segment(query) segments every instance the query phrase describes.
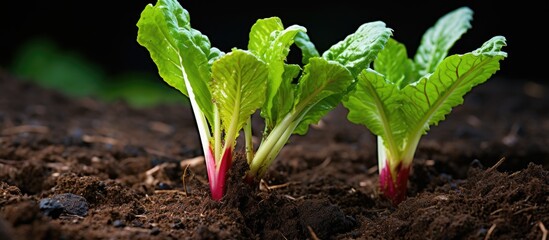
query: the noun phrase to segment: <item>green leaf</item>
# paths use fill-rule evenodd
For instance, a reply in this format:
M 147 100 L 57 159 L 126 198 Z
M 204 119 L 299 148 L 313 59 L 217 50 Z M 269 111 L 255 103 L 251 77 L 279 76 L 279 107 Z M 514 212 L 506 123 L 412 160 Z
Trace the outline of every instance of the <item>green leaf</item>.
M 484 82 L 492 76 L 500 67 L 499 61 L 508 55 L 500 50 L 506 44 L 505 38 L 501 36 L 497 36 L 484 43 L 482 47 L 470 53 L 463 55 L 453 55 L 448 57 L 438 66 L 433 74 L 425 76 L 416 84 L 403 89 L 406 97 L 407 104 L 403 105 L 402 109 L 413 131 L 418 131 L 424 133 L 428 130 L 430 125 L 436 125 L 439 121 L 444 120 L 445 116 L 450 112 L 452 108 L 463 103 L 463 96 L 467 93 L 475 86 Z
M 267 63 L 269 71 L 267 87 L 267 98 L 265 103 L 261 110 L 262 117 L 265 118 L 267 123 L 273 123 L 277 121 L 275 117 L 281 114 L 273 110 L 274 104 L 280 102 L 280 99 L 275 99 L 275 96 L 279 90 L 285 70 L 285 61 L 296 36 L 300 32 L 305 32 L 306 28 L 296 25 L 291 26 L 283 30 L 283 26 L 279 18 L 274 17 L 265 19 L 258 20 L 252 27 L 250 34 L 250 40 L 248 47 L 252 53 L 256 54 L 259 58 Z M 281 99 L 287 101 L 289 99 Z
M 471 23 L 473 12 L 472 10 L 466 7 L 462 7 L 445 15 L 438 20 L 434 26 L 427 30 L 423 36 L 419 47 L 414 58 L 419 76 L 422 76 L 426 74 L 433 73 L 435 69 L 447 55 L 449 50 L 454 44 L 467 30 L 471 28 Z
M 304 32 L 298 32 L 298 33 L 295 38 L 295 43 L 297 47 L 299 47 L 302 53 L 302 62 L 304 65 L 308 64 L 310 58 L 313 57 L 318 57 L 320 56 L 315 46 L 310 40 L 308 35 Z
M 266 50 L 270 48 L 272 40 L 271 34 L 276 31 L 281 31 L 284 29 L 281 20 L 277 17 L 270 17 L 272 18 L 261 19 L 257 20 L 255 24 L 251 28 L 249 36 L 248 50 L 262 58 L 265 54 Z
M 272 114 L 270 118 L 266 119 L 266 128 L 268 132 L 271 129 L 281 121 L 282 117 L 286 114 L 290 112 L 294 104 L 295 92 L 295 84 L 292 84 L 293 80 L 298 76 L 301 70 L 300 65 L 291 64 L 287 64 L 283 75 L 283 79 L 277 92 L 273 100 L 272 110 Z
M 417 79 L 413 69 L 414 65 L 412 60 L 408 58 L 406 49 L 404 45 L 391 38 L 387 43 L 382 51 L 380 51 L 377 57 L 374 61 L 374 67 L 375 71 L 385 76 L 385 79 L 396 85 L 401 89 L 405 86 Z
M 296 101 L 293 114 L 297 115 L 300 122 L 296 129 L 296 133 L 305 134 L 310 123 L 317 123 L 327 112 L 335 107 L 341 99 L 342 95 L 347 93 L 354 81 L 354 79 L 349 70 L 337 62 L 332 61 L 328 61 L 322 58 L 315 57 L 308 60 L 309 64 L 305 66 L 304 71 L 299 81 L 296 93 Z
M 392 34 L 392 30 L 386 27 L 385 23 L 379 21 L 362 24 L 356 32 L 348 36 L 343 40 L 334 45 L 322 55 L 325 59 L 338 62 L 351 71 L 352 75 L 356 76 L 363 70 L 369 67 L 369 65 L 375 58 L 379 51 L 381 51 Z
M 342 103 L 349 111 L 347 119 L 356 124 L 361 124 L 365 126 L 374 134 L 382 137 L 390 150 L 392 154 L 397 154 L 399 147 L 403 145 L 404 138 L 403 136 L 407 127 L 399 110 L 402 106 L 401 102 L 402 98 L 401 93 L 396 84 L 388 81 L 380 74 L 370 69 L 365 69 L 358 77 L 358 81 L 354 91 Z
M 308 131 L 310 124 L 315 124 L 319 122 L 325 115 L 336 107 L 340 103 L 342 99 L 345 94 L 342 93 L 338 94 L 334 94 L 325 98 L 321 100 L 316 104 L 311 107 L 302 118 L 298 125 L 293 133 L 303 135 L 305 135 Z
M 208 86 L 211 78 L 211 73 L 210 71 L 212 62 L 223 54 L 218 49 L 212 48 L 208 38 L 190 26 L 190 18 L 188 13 L 176 0 L 159 0 L 155 6 L 148 4 L 142 13 L 137 25 L 139 29 L 137 39 L 139 44 L 147 48 L 153 60 L 158 67 L 160 76 L 170 85 L 177 89 L 190 98 L 194 97 L 200 109 L 211 123 L 213 118 L 213 111 L 210 91 Z
M 72 97 L 95 96 L 101 95 L 106 89 L 105 85 L 109 82 L 106 75 L 100 67 L 72 51 L 61 50 L 55 43 L 48 39 L 33 39 L 22 46 L 14 57 L 13 64 L 11 71 L 19 76 L 23 79 L 31 81 L 50 89 L 54 89 Z
M 252 54 L 242 50 L 232 50 L 234 51 L 222 57 L 213 64 L 212 69 L 213 79 L 211 87 L 212 89 L 213 101 L 218 108 L 223 127 L 226 132 L 226 141 L 232 141 L 236 139 L 239 130 L 243 128 L 247 120 L 256 110 L 262 106 L 265 100 L 266 87 L 266 83 L 268 72 L 266 65 Z

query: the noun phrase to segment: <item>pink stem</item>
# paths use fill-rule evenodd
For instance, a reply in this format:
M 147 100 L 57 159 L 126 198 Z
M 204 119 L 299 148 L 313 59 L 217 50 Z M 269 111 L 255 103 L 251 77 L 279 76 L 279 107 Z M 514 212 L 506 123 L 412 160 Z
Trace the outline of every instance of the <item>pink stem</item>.
M 400 164 L 396 167 L 395 171 L 397 175 L 395 180 L 393 180 L 392 172 L 390 169 L 389 161 L 386 161 L 385 168 L 381 170 L 380 177 L 380 185 L 381 191 L 386 197 L 392 201 L 393 205 L 397 206 L 400 203 L 406 199 L 408 178 L 409 178 L 410 165 L 406 166 Z
M 215 158 L 214 157 L 210 146 L 208 153 L 207 151 L 205 158 L 206 158 L 206 168 L 207 166 L 208 177 L 212 199 L 218 201 L 222 198 L 225 192 L 225 188 L 227 172 L 231 165 L 232 161 L 232 150 L 229 146 L 223 154 L 220 163 L 221 165 L 217 171 Z

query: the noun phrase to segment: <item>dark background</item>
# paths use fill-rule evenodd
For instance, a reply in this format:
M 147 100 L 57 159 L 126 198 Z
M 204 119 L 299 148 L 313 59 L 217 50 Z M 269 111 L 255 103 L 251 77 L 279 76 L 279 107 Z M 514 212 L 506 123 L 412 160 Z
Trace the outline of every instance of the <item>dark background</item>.
M 501 70 L 496 75 L 509 78 L 525 78 L 545 81 L 547 65 L 547 40 L 539 35 L 547 31 L 547 9 L 541 1 L 509 1 L 513 4 L 505 4 L 500 1 L 438 1 L 409 1 L 402 3 L 387 1 L 328 1 L 306 4 L 299 1 L 257 1 L 249 3 L 238 1 L 180 1 L 183 7 L 189 11 L 193 28 L 198 29 L 209 37 L 213 45 L 226 52 L 233 47 L 246 48 L 249 29 L 257 19 L 275 16 L 280 17 L 285 25 L 298 24 L 307 28 L 309 35 L 321 53 L 356 30 L 362 23 L 381 20 L 394 30 L 394 37 L 407 46 L 410 57 L 414 54 L 423 33 L 440 17 L 450 11 L 462 6 L 469 6 L 474 12 L 473 27 L 460 39 L 452 50 L 452 53 L 465 53 L 480 47 L 482 43 L 496 35 L 506 36 L 508 45 L 504 50 L 510 55 L 501 63 Z M 143 71 L 156 73 L 156 67 L 148 55 L 147 50 L 136 43 L 137 28 L 136 24 L 145 5 L 157 1 L 73 1 L 67 2 L 45 1 L 13 1 L 2 3 L 1 10 L 0 67 L 8 69 L 19 47 L 31 38 L 42 37 L 55 41 L 63 50 L 79 53 L 88 60 L 98 64 L 109 74 L 115 74 L 126 71 Z

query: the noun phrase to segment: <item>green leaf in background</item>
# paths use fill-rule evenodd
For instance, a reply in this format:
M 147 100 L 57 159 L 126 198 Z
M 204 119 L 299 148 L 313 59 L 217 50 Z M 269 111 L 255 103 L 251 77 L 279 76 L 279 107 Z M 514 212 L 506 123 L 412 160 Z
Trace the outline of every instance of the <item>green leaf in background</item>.
M 102 84 L 101 91 L 98 93 L 99 97 L 105 101 L 111 102 L 118 101 L 125 101 L 131 106 L 137 108 L 145 108 L 157 106 L 163 104 L 188 104 L 188 99 L 177 90 L 165 84 L 155 75 L 143 72 L 127 72 L 109 78 L 109 81 Z
M 424 77 L 415 84 L 403 89 L 408 103 L 401 108 L 409 125 L 415 130 L 423 129 L 419 132 L 424 133 L 428 130 L 430 125 L 435 125 L 445 117 L 450 112 L 452 108 L 463 103 L 463 96 L 475 86 L 484 82 L 492 76 L 500 67 L 499 61 L 508 55 L 500 50 L 506 43 L 504 37 L 497 36 L 484 43 L 482 47 L 470 53 L 462 55 L 453 55 L 448 57 L 442 61 L 433 74 Z
M 188 100 L 176 91 L 160 81 L 157 76 L 144 72 L 127 72 L 114 75 L 107 75 L 99 65 L 89 61 L 77 53 L 60 49 L 52 40 L 37 38 L 26 43 L 18 50 L 13 63 L 12 72 L 23 79 L 31 81 L 46 88 L 58 91 L 70 97 L 92 97 L 105 102 L 123 101 L 136 108 L 152 107 L 161 104 L 187 104 Z
M 309 37 L 306 32 L 298 32 L 294 40 L 297 47 L 301 49 L 302 55 L 302 62 L 304 65 L 308 64 L 310 58 L 315 57 L 319 57 L 320 55 L 315 46 L 311 41 Z
M 403 160 L 409 164 L 421 135 L 427 132 L 430 125 L 435 125 L 451 112 L 452 108 L 463 103 L 463 96 L 475 86 L 484 82 L 492 76 L 499 68 L 499 61 L 508 55 L 500 50 L 505 44 L 505 38 L 498 36 L 488 41 L 480 48 L 470 53 L 462 55 L 453 55 L 446 58 L 440 63 L 433 74 L 429 74 L 417 81 L 401 87 L 402 82 L 387 79 L 387 77 L 370 69 L 364 70 L 358 77 L 358 82 L 354 92 L 342 103 L 349 111 L 348 118 L 351 122 L 364 125 L 376 135 L 382 138 L 386 148 L 394 165 Z M 381 69 L 389 72 L 388 76 L 396 76 L 401 79 L 399 72 L 385 67 L 390 65 L 380 63 Z M 390 44 L 387 53 L 396 53 L 395 59 L 406 59 L 399 57 L 403 53 L 390 50 L 398 45 Z
M 342 41 L 334 45 L 322 55 L 325 59 L 338 62 L 347 68 L 355 77 L 363 70 L 369 67 L 370 63 L 375 59 L 379 51 L 382 50 L 385 45 L 392 34 L 392 30 L 386 27 L 385 23 L 380 21 L 365 23 L 359 27 L 355 33 L 348 36 Z
M 81 97 L 95 95 L 100 91 L 102 82 L 107 77 L 101 68 L 88 61 L 76 53 L 60 50 L 54 42 L 46 39 L 34 39 L 24 44 L 18 52 L 14 60 L 12 67 L 13 73 L 21 77 L 37 83 L 42 86 L 51 89 L 55 89 L 71 97 Z
M 454 44 L 467 30 L 471 28 L 471 22 L 473 14 L 472 10 L 466 7 L 462 7 L 451 12 L 445 15 L 438 20 L 435 25 L 426 31 L 421 40 L 421 44 L 417 50 L 414 59 L 419 76 L 423 76 L 426 74 L 432 73 L 440 63 L 447 55 L 449 50 Z
M 255 111 L 263 105 L 265 98 L 268 70 L 265 64 L 251 53 L 240 50 L 234 50 L 234 51 L 222 57 L 218 60 L 214 62 L 212 69 L 213 76 L 212 89 L 213 101 L 219 109 L 221 121 L 226 132 L 226 140 L 231 141 L 236 139 L 239 130 L 242 129 L 246 122 Z
M 138 34 L 137 41 L 143 46 L 147 48 L 153 60 L 158 67 L 160 76 L 170 85 L 174 87 L 190 98 L 194 98 L 202 112 L 211 123 L 213 120 L 213 112 L 209 87 L 209 83 L 211 79 L 211 63 L 223 54 L 216 48 L 211 48 L 208 38 L 190 26 L 190 17 L 187 11 L 175 0 L 159 0 L 156 5 L 148 4 L 143 11 L 137 24 L 138 28 Z

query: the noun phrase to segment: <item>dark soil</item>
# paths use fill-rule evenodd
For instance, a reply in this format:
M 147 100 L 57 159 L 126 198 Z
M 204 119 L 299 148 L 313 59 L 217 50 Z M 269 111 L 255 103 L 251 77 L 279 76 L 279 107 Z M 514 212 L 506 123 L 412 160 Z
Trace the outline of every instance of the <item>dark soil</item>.
M 339 107 L 328 115 L 305 136 L 294 136 L 283 150 L 263 181 L 253 185 L 244 184 L 241 179 L 247 166 L 239 156 L 231 170 L 227 195 L 219 203 L 210 199 L 206 173 L 193 116 L 189 108 L 182 106 L 160 106 L 149 109 L 133 109 L 122 103 L 105 104 L 91 99 L 72 100 L 58 94 L 18 80 L 0 70 L 0 240 L 34 239 L 543 239 L 545 227 L 549 228 L 549 86 L 531 81 L 492 78 L 489 82 L 474 89 L 447 119 L 424 136 L 419 146 L 410 179 L 408 199 L 395 208 L 377 193 L 376 139 L 366 128 L 346 121 L 346 109 Z

